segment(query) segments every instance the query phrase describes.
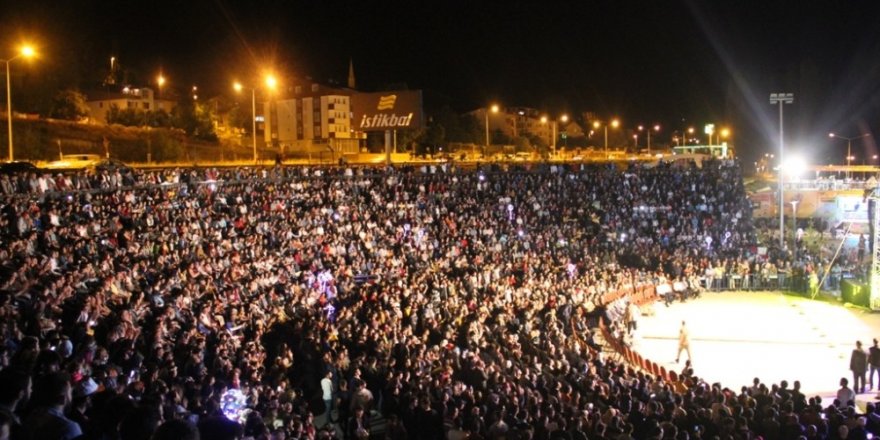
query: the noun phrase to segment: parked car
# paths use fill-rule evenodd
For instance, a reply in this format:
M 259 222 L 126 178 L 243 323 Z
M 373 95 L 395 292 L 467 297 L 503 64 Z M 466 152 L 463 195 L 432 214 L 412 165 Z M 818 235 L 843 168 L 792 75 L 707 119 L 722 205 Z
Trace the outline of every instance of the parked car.
M 93 164 L 88 167 L 89 170 L 95 172 L 114 172 L 118 170 L 121 174 L 127 174 L 131 172 L 131 167 L 119 160 L 115 159 L 102 159 L 97 162 Z
M 38 172 L 39 168 L 32 163 L 27 161 L 14 161 L 10 162 L 3 162 L 0 166 L 0 174 L 6 174 L 4 175 Z
M 74 170 L 85 169 L 93 166 L 102 160 L 101 156 L 96 154 L 67 154 L 61 156 L 60 160 L 49 162 L 45 167 L 46 169 L 59 170 Z

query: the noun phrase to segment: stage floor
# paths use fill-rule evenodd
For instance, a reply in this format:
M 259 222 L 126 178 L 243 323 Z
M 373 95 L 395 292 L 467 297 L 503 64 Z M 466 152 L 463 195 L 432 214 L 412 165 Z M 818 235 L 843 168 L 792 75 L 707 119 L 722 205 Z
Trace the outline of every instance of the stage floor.
M 679 364 L 675 363 L 680 322 L 685 320 L 689 329 L 695 374 L 710 383 L 717 382 L 738 392 L 743 385 L 751 385 L 753 378 L 758 377 L 767 385 L 785 380 L 790 384 L 799 379 L 806 395 L 834 396 L 838 387 L 839 378 L 846 377 L 852 382 L 848 359 L 857 339 L 861 340 L 866 351 L 874 337 L 880 338 L 880 314 L 772 292 L 736 292 L 706 293 L 699 299 L 681 303 L 677 302 L 666 308 L 661 301 L 653 306 L 654 315 L 640 317 L 634 340 L 634 349 L 644 357 L 677 372 L 682 370 L 687 355 L 683 353 Z

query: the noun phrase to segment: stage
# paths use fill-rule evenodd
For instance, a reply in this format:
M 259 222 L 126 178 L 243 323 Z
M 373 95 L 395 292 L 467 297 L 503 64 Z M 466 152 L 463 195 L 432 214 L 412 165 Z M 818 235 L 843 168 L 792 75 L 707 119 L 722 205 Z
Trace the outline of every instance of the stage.
M 675 363 L 680 323 L 685 320 L 689 329 L 695 374 L 710 383 L 718 382 L 738 392 L 743 385 L 751 385 L 756 376 L 768 386 L 786 379 L 790 386 L 796 379 L 801 382 L 803 392 L 809 396 L 835 396 L 840 377 L 852 378 L 849 368 L 849 358 L 856 340 L 861 340 L 866 351 L 874 337 L 880 338 L 880 314 L 773 292 L 705 292 L 701 298 L 684 303 L 675 302 L 667 308 L 661 301 L 653 305 L 653 316 L 640 316 L 632 347 L 643 356 L 670 370 L 681 372 L 687 355 L 683 352 L 679 364 Z M 876 395 L 875 391 L 859 395 L 860 407 Z

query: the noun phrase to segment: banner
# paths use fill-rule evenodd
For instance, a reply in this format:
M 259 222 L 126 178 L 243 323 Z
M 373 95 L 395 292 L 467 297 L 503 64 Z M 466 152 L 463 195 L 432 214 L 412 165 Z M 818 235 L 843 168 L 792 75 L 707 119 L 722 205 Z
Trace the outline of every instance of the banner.
M 422 101 L 422 94 L 420 90 L 414 91 L 402 90 L 370 93 L 356 93 L 352 95 L 352 110 L 353 114 L 352 127 L 355 131 L 367 132 L 416 128 L 421 128 L 423 116 Z

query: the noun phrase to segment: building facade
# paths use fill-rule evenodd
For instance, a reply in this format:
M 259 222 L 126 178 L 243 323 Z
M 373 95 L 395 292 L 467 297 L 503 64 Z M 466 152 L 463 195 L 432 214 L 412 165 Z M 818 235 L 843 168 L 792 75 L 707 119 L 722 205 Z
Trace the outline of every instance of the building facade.
M 351 99 L 354 90 L 324 86 L 319 84 L 313 84 L 307 87 L 299 86 L 294 88 L 292 97 L 273 99 L 263 103 L 265 119 L 264 137 L 267 143 L 280 149 L 283 154 L 324 154 L 355 153 L 359 151 L 360 140 L 366 137 L 353 129 Z
M 175 105 L 174 101 L 155 97 L 154 91 L 150 88 L 145 87 L 139 88 L 127 86 L 117 91 L 95 91 L 87 94 L 87 104 L 89 108 L 89 119 L 92 123 L 101 124 L 107 124 L 107 114 L 114 105 L 121 110 L 132 109 L 144 112 L 162 110 L 170 113 Z

